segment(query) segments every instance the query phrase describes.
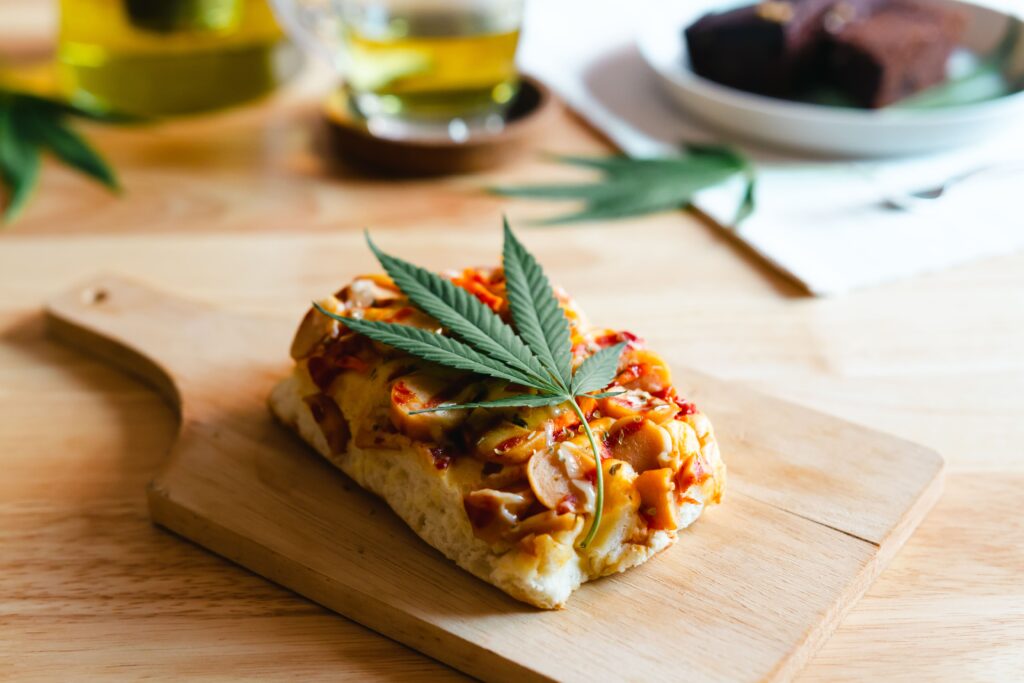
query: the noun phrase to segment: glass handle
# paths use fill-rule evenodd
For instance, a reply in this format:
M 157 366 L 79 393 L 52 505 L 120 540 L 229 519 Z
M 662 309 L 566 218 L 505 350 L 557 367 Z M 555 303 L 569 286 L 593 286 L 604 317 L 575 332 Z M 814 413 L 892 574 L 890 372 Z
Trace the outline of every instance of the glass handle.
M 278 20 L 292 39 L 296 41 L 305 52 L 323 59 L 339 72 L 343 70 L 344 45 L 342 39 L 342 27 L 338 12 L 335 6 L 337 0 L 271 0 L 271 4 Z

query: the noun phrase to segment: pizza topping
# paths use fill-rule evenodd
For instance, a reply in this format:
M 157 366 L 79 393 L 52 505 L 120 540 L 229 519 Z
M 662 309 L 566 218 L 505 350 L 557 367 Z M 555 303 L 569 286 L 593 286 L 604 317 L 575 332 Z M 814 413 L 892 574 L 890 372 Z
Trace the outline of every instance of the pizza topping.
M 646 349 L 631 349 L 627 347 L 620 360 L 620 371 L 614 383 L 628 389 L 640 389 L 653 394 L 664 390 L 671 385 L 671 372 L 660 356 Z
M 712 474 L 707 468 L 701 455 L 697 454 L 688 459 L 679 470 L 676 476 L 676 482 L 681 494 L 694 484 L 700 484 L 707 480 Z
M 337 321 L 321 314 L 314 309 L 310 309 L 301 322 L 291 345 L 290 354 L 293 359 L 301 360 L 310 356 L 321 346 L 323 342 L 338 335 L 341 326 Z
M 453 458 L 444 447 L 436 446 L 429 449 L 429 452 L 434 464 L 435 468 L 442 471 L 447 469 L 450 465 Z
M 390 415 L 393 423 L 397 429 L 411 438 L 425 441 L 442 442 L 445 434 L 458 426 L 466 417 L 466 411 L 458 410 L 441 410 L 423 413 L 417 411 L 438 407 L 447 402 L 458 403 L 464 402 L 469 397 L 462 395 L 471 391 L 466 385 L 455 382 L 450 378 L 420 372 L 407 375 L 397 380 L 392 384 L 390 398 Z
M 661 459 L 670 453 L 673 447 L 672 439 L 667 431 L 650 420 L 637 416 L 621 418 L 612 425 L 607 434 L 605 441 L 612 458 L 627 462 L 639 473 L 660 467 Z
M 513 464 L 524 463 L 537 451 L 546 447 L 545 431 L 535 431 L 517 425 L 511 422 L 503 422 L 486 432 L 477 441 L 475 445 L 475 452 L 486 461 L 506 464 Z
M 471 268 L 465 270 L 459 275 L 451 279 L 454 284 L 467 290 L 496 313 L 501 313 L 505 307 L 503 276 L 501 279 L 485 277 L 480 270 Z
M 562 512 L 578 512 L 593 509 L 594 488 L 592 476 L 588 476 L 594 468 L 592 459 L 584 458 L 577 448 L 571 444 L 563 444 L 555 447 L 536 452 L 531 458 L 526 468 L 527 478 L 537 500 L 547 508 Z
M 491 489 L 481 489 L 467 494 L 464 498 L 464 507 L 472 525 L 477 529 L 485 529 L 496 524 L 508 527 L 520 521 L 518 515 L 524 513 L 534 500 L 529 490 L 519 491 L 507 491 Z
M 675 488 L 672 478 L 673 472 L 669 467 L 660 469 L 649 470 L 640 474 L 635 481 L 635 487 L 641 498 L 641 512 L 652 529 L 664 530 L 675 529 L 679 526 L 672 494 Z
M 698 412 L 695 404 L 684 401 L 678 404 L 679 412 L 675 415 L 676 419 L 682 419 L 688 416 L 696 414 Z
M 598 404 L 601 414 L 618 419 L 626 417 L 644 417 L 659 425 L 675 416 L 679 411 L 678 407 L 647 392 L 638 390 L 630 390 L 623 393 L 601 399 Z
M 388 398 L 387 410 L 354 423 L 353 443 L 364 449 L 398 449 L 408 447 L 410 439 L 438 472 L 448 471 L 463 457 L 481 459 L 480 474 L 466 489 L 477 488 L 464 496 L 465 510 L 479 537 L 490 542 L 506 543 L 573 529 L 586 530 L 581 515 L 595 512 L 597 472 L 588 439 L 577 413 L 567 404 L 468 410 L 435 410 L 442 406 L 530 393 L 530 388 L 433 366 L 347 328 L 345 320 L 360 319 L 421 328 L 444 334 L 439 322 L 415 307 L 387 276 L 363 276 L 321 305 L 344 318 L 340 321 L 314 312 L 304 318 L 292 344 L 292 356 L 305 362 L 310 378 L 322 393 L 306 399 L 333 452 L 343 452 L 351 435 L 332 398 L 341 378 L 359 373 L 370 382 L 366 391 L 382 390 Z M 693 404 L 677 396 L 667 364 L 632 333 L 613 330 L 586 330 L 580 313 L 564 293 L 555 294 L 569 322 L 574 368 L 599 350 L 624 343 L 614 381 L 598 391 L 614 393 L 597 400 L 582 393 L 574 398 L 595 437 L 605 476 L 605 513 L 628 508 L 648 521 L 641 529 L 676 529 L 678 500 L 692 487 L 714 476 L 699 453 L 711 428 Z M 468 269 L 447 277 L 511 323 L 504 273 L 499 269 Z
M 572 351 L 573 356 L 576 361 L 581 361 L 585 358 L 602 349 L 624 342 L 627 350 L 642 348 L 644 344 L 643 340 L 631 332 L 607 329 L 602 331 L 592 332 L 585 337 L 574 340 Z
M 323 394 L 314 394 L 303 398 L 304 402 L 309 406 L 311 414 L 323 433 L 331 452 L 335 454 L 340 454 L 346 451 L 350 435 L 349 426 L 342 414 L 336 402 L 330 397 Z
M 480 484 L 482 488 L 504 489 L 513 486 L 520 486 L 527 481 L 526 470 L 526 465 L 517 465 L 503 466 L 499 464 L 489 462 L 484 464 L 483 469 L 483 477 Z
M 527 466 L 527 474 L 530 485 L 538 501 L 550 509 L 555 509 L 565 500 L 574 493 L 564 457 L 560 458 L 557 449 L 545 449 L 534 454 Z
M 676 419 L 683 420 L 686 416 L 695 414 L 697 411 L 695 404 L 684 399 L 679 396 L 675 387 L 670 385 L 659 391 L 652 394 L 659 398 L 677 406 L 678 411 L 675 415 Z
M 638 348 L 643 345 L 643 340 L 636 335 L 628 331 L 612 331 L 595 338 L 594 343 L 600 348 L 604 348 L 609 347 L 621 342 L 627 342 L 627 348 Z
M 354 305 L 362 308 L 384 306 L 397 300 L 404 298 L 399 290 L 389 278 L 366 276 L 353 280 L 350 286 L 347 299 Z
M 552 510 L 548 510 L 529 517 L 514 526 L 509 530 L 511 536 L 524 538 L 531 534 L 555 534 L 572 530 L 576 527 L 578 516 L 572 512 Z

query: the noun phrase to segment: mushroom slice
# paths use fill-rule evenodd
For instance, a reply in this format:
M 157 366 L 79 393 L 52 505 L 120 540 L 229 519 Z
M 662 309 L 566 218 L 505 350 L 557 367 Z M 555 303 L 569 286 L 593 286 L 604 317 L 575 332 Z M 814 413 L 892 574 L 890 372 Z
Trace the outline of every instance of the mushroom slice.
M 356 279 L 347 287 L 339 293 L 343 299 L 358 307 L 363 308 L 386 305 L 402 297 L 401 293 L 389 278 L 381 276 L 363 276 Z
M 635 486 L 641 498 L 641 511 L 652 529 L 663 530 L 675 530 L 678 526 L 676 508 L 673 502 L 673 493 L 675 486 L 673 482 L 673 472 L 669 467 L 645 472 L 639 475 L 635 481 Z
M 662 358 L 655 353 L 645 349 L 631 349 L 624 353 L 620 362 L 620 371 L 615 382 L 628 389 L 641 389 L 650 393 L 657 393 L 664 390 L 671 385 L 671 372 Z
M 538 501 L 545 506 L 560 513 L 585 511 L 592 503 L 593 485 L 587 478 L 583 463 L 574 452 L 575 448 L 569 444 L 562 444 L 556 447 L 548 448 L 535 452 L 527 465 L 527 477 L 531 488 Z
M 299 360 L 309 357 L 326 340 L 338 336 L 341 328 L 339 322 L 327 316 L 312 308 L 306 314 L 299 326 L 294 337 L 290 350 L 291 357 L 295 360 Z M 340 314 L 343 309 L 336 300 L 331 299 L 320 302 L 326 309 Z
M 526 466 L 523 464 L 509 465 L 496 465 L 492 463 L 484 464 L 480 483 L 487 488 L 497 489 L 507 487 L 527 480 L 526 471 Z
M 637 473 L 661 467 L 660 458 L 670 452 L 673 446 L 670 434 L 663 428 L 651 421 L 638 416 L 621 418 L 612 425 L 607 434 L 605 442 L 611 457 L 629 463 Z
M 341 454 L 346 452 L 350 436 L 350 429 L 336 402 L 329 396 L 320 393 L 307 396 L 303 399 L 324 436 L 331 454 Z
M 438 407 L 446 403 L 456 404 L 468 401 L 473 389 L 459 378 L 418 372 L 401 377 L 393 382 L 390 397 L 390 415 L 392 422 L 399 431 L 414 439 L 440 441 L 445 433 L 457 427 L 466 417 L 466 410 L 441 410 L 417 414 L 416 411 Z
M 505 421 L 483 434 L 478 440 L 475 446 L 476 452 L 480 457 L 488 461 L 504 464 L 517 464 L 526 462 L 537 450 L 544 449 L 547 445 L 545 432 L 531 430 Z
M 525 488 L 518 491 L 508 491 L 492 489 L 480 489 L 466 494 L 463 499 L 464 509 L 476 535 L 482 539 L 491 543 L 500 541 L 513 525 L 518 523 L 520 515 L 524 514 L 536 502 L 530 490 Z
M 578 515 L 571 512 L 560 513 L 555 510 L 547 510 L 530 516 L 510 529 L 510 533 L 516 537 L 524 537 L 530 534 L 547 534 L 551 535 L 575 529 L 577 523 Z
M 644 391 L 634 389 L 623 393 L 601 399 L 598 404 L 601 414 L 617 419 L 638 416 L 646 418 L 657 424 L 662 424 L 673 418 L 680 410 L 678 406 L 658 398 Z

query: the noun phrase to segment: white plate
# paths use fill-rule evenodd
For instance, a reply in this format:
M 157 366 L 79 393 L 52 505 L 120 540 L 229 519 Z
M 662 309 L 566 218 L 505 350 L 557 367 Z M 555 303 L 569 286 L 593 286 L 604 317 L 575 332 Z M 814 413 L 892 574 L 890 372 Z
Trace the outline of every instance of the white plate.
M 891 156 L 934 151 L 972 142 L 1024 118 L 1024 91 L 987 102 L 933 110 L 862 110 L 792 102 L 748 93 L 715 83 L 696 75 L 691 69 L 683 35 L 683 29 L 709 11 L 709 3 L 682 2 L 662 5 L 645 23 L 638 40 L 639 51 L 658 74 L 668 93 L 677 104 L 709 125 L 729 133 L 778 146 L 824 154 L 865 157 Z M 985 6 L 950 0 L 950 4 L 961 6 L 969 13 L 969 25 L 963 44 L 969 51 L 988 54 L 999 41 L 1009 21 L 1008 14 Z M 712 3 L 710 8 L 723 9 L 749 4 L 754 0 Z M 1024 73 L 1024 64 L 1018 59 L 1018 65 Z

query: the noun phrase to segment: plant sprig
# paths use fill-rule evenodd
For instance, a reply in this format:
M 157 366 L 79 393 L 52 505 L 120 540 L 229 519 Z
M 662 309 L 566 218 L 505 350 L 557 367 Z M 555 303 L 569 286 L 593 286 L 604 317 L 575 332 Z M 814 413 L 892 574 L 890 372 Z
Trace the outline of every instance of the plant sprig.
M 733 226 L 738 225 L 754 211 L 755 175 L 752 163 L 736 150 L 725 146 L 688 144 L 683 146 L 683 153 L 677 156 L 653 158 L 632 158 L 620 155 L 601 157 L 560 156 L 555 159 L 567 164 L 599 170 L 602 175 L 600 180 L 589 183 L 524 185 L 491 187 L 488 191 L 502 196 L 538 199 L 583 201 L 581 210 L 538 221 L 543 225 L 567 224 L 584 221 L 616 219 L 689 207 L 699 191 L 718 185 L 738 175 L 745 179 L 746 186 Z
M 419 413 L 458 409 L 550 406 L 568 404 L 583 425 L 596 462 L 596 495 L 594 519 L 580 547 L 587 548 L 600 527 L 604 498 L 604 487 L 601 452 L 579 402 L 580 397 L 602 398 L 619 392 L 592 393 L 607 387 L 613 382 L 624 343 L 608 347 L 586 358 L 573 373 L 569 323 L 541 266 L 517 239 L 505 219 L 503 257 L 508 301 L 514 327 L 504 322 L 496 313 L 461 287 L 438 275 L 381 251 L 366 234 L 368 244 L 389 276 L 412 303 L 439 321 L 451 336 L 400 324 L 365 320 L 338 315 L 313 302 L 317 310 L 361 334 L 430 362 L 518 384 L 530 391 L 489 401 L 459 404 L 445 404 L 415 412 Z
M 61 101 L 0 88 L 0 179 L 7 190 L 7 202 L 2 214 L 2 222 L 9 223 L 16 219 L 27 203 L 38 181 L 42 151 L 49 151 L 66 164 L 94 179 L 113 191 L 119 191 L 119 185 L 114 172 L 86 140 L 67 124 L 67 117 L 72 116 L 113 123 L 135 121 L 130 117 L 89 110 Z

